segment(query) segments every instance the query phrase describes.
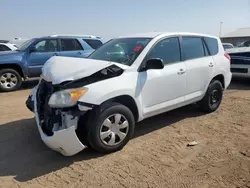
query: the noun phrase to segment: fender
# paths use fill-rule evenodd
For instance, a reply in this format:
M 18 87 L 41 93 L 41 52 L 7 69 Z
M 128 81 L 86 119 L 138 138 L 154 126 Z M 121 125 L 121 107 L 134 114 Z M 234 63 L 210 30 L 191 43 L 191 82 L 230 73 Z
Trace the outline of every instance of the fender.
M 88 91 L 84 95 L 80 97 L 79 102 L 91 104 L 96 105 L 100 105 L 105 102 L 111 99 L 122 96 L 127 95 L 134 99 L 135 102 L 137 106 L 139 118 L 140 121 L 142 118 L 142 113 L 141 109 L 142 105 L 142 101 L 140 93 L 141 93 L 141 86 L 139 81 L 138 80 L 138 72 L 123 72 L 125 73 L 120 76 L 116 77 L 98 82 L 93 83 L 85 86 L 84 87 L 88 88 Z
M 25 79 L 28 75 L 27 62 L 26 64 L 25 59 L 26 54 L 25 52 L 11 51 L 13 52 L 2 53 L 0 56 L 0 66 L 6 67 L 13 65 L 19 66 L 20 67 L 22 72 L 24 76 Z

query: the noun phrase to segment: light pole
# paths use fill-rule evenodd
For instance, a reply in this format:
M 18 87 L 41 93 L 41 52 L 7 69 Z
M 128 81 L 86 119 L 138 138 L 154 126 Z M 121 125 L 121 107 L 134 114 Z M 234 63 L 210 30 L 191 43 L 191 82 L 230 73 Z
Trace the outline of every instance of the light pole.
M 221 37 L 222 27 L 223 22 L 220 22 L 220 28 L 219 33 L 219 37 Z

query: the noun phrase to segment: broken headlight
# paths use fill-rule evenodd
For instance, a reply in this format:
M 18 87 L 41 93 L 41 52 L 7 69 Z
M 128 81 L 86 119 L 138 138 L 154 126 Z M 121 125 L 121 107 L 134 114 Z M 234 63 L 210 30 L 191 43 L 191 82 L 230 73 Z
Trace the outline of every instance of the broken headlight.
M 49 100 L 49 105 L 52 107 L 61 108 L 74 106 L 77 102 L 80 97 L 86 93 L 88 89 L 86 88 L 80 88 L 76 89 L 72 89 L 60 91 L 53 93 Z

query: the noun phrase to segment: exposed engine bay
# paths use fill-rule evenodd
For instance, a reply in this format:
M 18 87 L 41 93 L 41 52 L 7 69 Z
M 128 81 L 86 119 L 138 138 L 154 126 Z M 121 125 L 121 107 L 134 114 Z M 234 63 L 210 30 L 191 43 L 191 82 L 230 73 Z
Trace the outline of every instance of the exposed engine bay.
M 37 112 L 39 117 L 41 127 L 44 133 L 49 136 L 52 136 L 54 132 L 59 130 L 66 129 L 73 125 L 77 127 L 78 121 L 81 116 L 85 114 L 87 110 L 91 110 L 94 106 L 87 106 L 83 108 L 79 105 L 67 108 L 54 108 L 50 107 L 48 103 L 51 96 L 54 92 L 60 91 L 66 89 L 77 88 L 107 79 L 119 76 L 123 73 L 123 69 L 115 65 L 110 66 L 105 68 L 87 77 L 72 81 L 65 81 L 59 84 L 53 85 L 45 80 L 41 79 L 37 88 L 36 95 Z M 27 107 L 31 110 L 35 107 L 29 107 L 31 98 L 30 96 L 26 102 Z

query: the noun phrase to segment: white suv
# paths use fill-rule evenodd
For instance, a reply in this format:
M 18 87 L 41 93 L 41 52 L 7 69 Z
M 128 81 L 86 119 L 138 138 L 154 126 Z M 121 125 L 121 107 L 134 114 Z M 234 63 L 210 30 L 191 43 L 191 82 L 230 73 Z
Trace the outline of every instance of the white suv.
M 197 103 L 201 109 L 207 112 L 213 112 L 218 108 L 222 100 L 223 92 L 229 85 L 232 75 L 230 71 L 230 57 L 225 53 L 219 38 L 205 35 L 190 33 L 146 33 L 112 39 L 94 52 L 86 59 L 62 57 L 53 57 L 44 65 L 41 79 L 38 86 L 34 88 L 26 103 L 28 108 L 34 111 L 37 124 L 42 140 L 51 148 L 67 156 L 76 154 L 88 146 L 102 152 L 114 152 L 124 147 L 133 135 L 135 123 L 152 116 L 193 103 Z

